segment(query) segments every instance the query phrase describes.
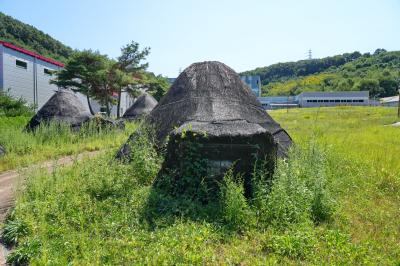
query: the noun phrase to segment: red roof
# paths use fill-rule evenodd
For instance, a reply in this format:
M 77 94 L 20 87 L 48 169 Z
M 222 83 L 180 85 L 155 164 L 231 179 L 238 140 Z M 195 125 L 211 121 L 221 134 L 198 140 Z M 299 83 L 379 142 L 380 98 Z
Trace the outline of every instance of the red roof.
M 42 56 L 32 51 L 27 50 L 16 46 L 10 43 L 3 41 L 0 40 L 0 44 L 6 47 L 33 57 L 49 63 L 60 67 L 64 67 L 64 64 L 60 62 L 53 59 Z

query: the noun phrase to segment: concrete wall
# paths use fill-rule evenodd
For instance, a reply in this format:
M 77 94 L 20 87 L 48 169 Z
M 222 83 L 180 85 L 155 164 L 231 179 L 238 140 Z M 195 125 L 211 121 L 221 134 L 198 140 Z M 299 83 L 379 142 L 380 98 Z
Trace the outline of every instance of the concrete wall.
M 121 99 L 121 107 L 120 105 L 121 110 L 120 115 L 122 116 L 127 109 L 133 104 L 135 99 L 131 97 L 128 93 L 124 92 L 122 92 Z M 94 112 L 96 113 L 100 112 L 101 106 L 98 102 L 92 99 L 90 99 L 91 106 Z M 81 93 L 77 93 L 78 97 L 89 111 L 89 107 L 87 101 L 87 97 Z M 117 107 L 118 106 L 114 105 L 111 108 L 111 116 L 116 117 L 117 115 Z
M 9 94 L 14 97 L 17 98 L 23 97 L 29 104 L 34 104 L 36 97 L 34 90 L 34 58 L 28 55 L 23 54 L 3 46 L 3 70 L 2 74 L 3 78 L 3 89 L 6 90 L 10 89 Z M 27 69 L 15 65 L 17 59 L 27 63 Z
M 45 69 L 52 71 L 57 70 L 61 67 L 57 66 L 9 48 L 0 45 L 1 63 L 0 75 L 1 79 L 0 86 L 5 91 L 9 90 L 10 95 L 15 98 L 24 98 L 28 104 L 36 104 L 39 109 L 42 107 L 58 88 L 48 82 L 53 78 L 53 76 L 45 73 Z M 16 65 L 16 60 L 26 62 L 26 68 Z
M 50 80 L 54 78 L 54 75 L 50 75 L 46 73 L 45 74 L 45 69 L 52 71 L 55 71 L 61 69 L 58 66 L 45 62 L 41 60 L 37 59 L 36 62 L 36 74 L 37 96 L 37 103 L 39 108 L 45 104 L 48 100 L 54 93 L 54 92 L 58 90 L 58 86 L 50 84 Z

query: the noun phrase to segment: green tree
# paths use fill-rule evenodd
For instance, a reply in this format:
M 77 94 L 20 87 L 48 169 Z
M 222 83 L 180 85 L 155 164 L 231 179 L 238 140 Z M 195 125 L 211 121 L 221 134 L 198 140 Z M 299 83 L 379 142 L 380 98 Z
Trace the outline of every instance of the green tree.
M 145 82 L 145 86 L 148 92 L 158 101 L 161 99 L 171 86 L 167 79 L 161 75 L 156 76 L 152 73 L 147 73 L 147 78 Z
M 139 83 L 142 76 L 141 73 L 148 68 L 148 62 L 143 62 L 150 53 L 150 48 L 146 47 L 141 51 L 137 42 L 131 41 L 132 42 L 121 48 L 121 55 L 118 57 L 118 61 L 116 67 L 121 71 L 127 73 L 131 73 L 134 82 L 127 84 L 123 82 L 119 83 L 116 87 L 118 95 L 117 106 L 117 117 L 120 118 L 120 108 L 121 96 L 123 89 L 125 89 L 132 94 L 137 94 L 138 83 Z M 121 80 L 127 81 L 129 79 L 125 78 Z
M 109 100 L 110 101 L 106 101 L 107 110 L 108 116 L 110 112 L 110 108 L 109 103 L 114 103 L 115 101 L 113 97 L 116 92 L 118 94 L 117 105 L 117 117 L 120 118 L 120 109 L 121 93 L 123 89 L 127 90 L 128 92 L 132 89 L 134 89 L 133 85 L 135 82 L 131 74 L 125 72 L 120 69 L 118 63 L 113 63 L 108 69 L 105 84 L 105 89 L 108 90 Z
M 358 90 L 363 91 L 369 91 L 371 96 L 374 97 L 379 97 L 382 95 L 383 91 L 383 89 L 379 86 L 379 82 L 377 80 L 373 79 L 362 79 L 358 84 L 357 86 Z
M 50 82 L 62 88 L 68 88 L 86 95 L 90 112 L 94 114 L 90 101 L 90 98 L 99 99 L 104 103 L 104 87 L 109 59 L 105 56 L 96 51 L 88 50 L 75 52 L 66 63 L 65 68 L 56 73 L 56 78 Z

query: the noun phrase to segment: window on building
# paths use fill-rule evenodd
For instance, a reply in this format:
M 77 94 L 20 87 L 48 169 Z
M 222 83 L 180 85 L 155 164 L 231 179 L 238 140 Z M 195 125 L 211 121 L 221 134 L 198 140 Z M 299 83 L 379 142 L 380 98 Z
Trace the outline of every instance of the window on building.
M 27 69 L 27 62 L 23 61 L 17 59 L 16 62 L 16 66 L 22 68 Z
M 340 100 L 338 99 L 336 99 L 335 102 L 340 102 Z
M 333 99 L 329 100 L 329 102 L 335 102 L 335 100 L 331 100 Z
M 329 100 L 323 100 L 323 102 L 329 102 Z
M 52 75 L 53 73 L 53 71 L 49 69 L 45 68 L 44 69 L 44 74 L 48 75 Z

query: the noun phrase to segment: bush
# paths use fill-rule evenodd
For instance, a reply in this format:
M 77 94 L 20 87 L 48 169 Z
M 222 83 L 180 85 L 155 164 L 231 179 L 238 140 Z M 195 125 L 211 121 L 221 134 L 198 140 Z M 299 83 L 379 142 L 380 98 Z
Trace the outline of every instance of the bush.
M 136 172 L 136 174 L 139 178 L 139 182 L 143 185 L 148 185 L 152 184 L 157 173 L 160 169 L 162 158 L 157 153 L 155 149 L 154 136 L 153 138 L 154 132 L 149 128 L 145 129 L 141 128 L 147 133 L 143 134 L 138 134 L 138 135 L 134 142 L 130 144 L 131 148 L 131 163 L 132 170 Z
M 33 108 L 28 106 L 26 101 L 25 100 L 21 98 L 17 99 L 12 98 L 9 94 L 8 92 L 4 92 L 0 91 L 0 116 L 3 115 L 8 117 L 25 116 L 29 116 L 33 114 Z
M 244 194 L 244 188 L 243 179 L 239 176 L 234 176 L 232 168 L 225 175 L 222 183 L 220 187 L 220 200 L 222 211 L 223 219 L 230 229 L 239 230 L 243 230 L 251 226 L 253 214 L 247 202 L 247 200 Z
M 13 265 L 28 265 L 29 261 L 40 252 L 40 242 L 36 239 L 31 239 L 33 240 L 24 242 L 14 250 L 7 256 L 7 263 Z
M 11 246 L 15 245 L 19 242 L 18 241 L 29 233 L 29 228 L 25 222 L 21 220 L 15 219 L 17 220 L 10 219 L 6 224 L 4 227 L 3 232 L 2 238 L 5 244 Z
M 265 178 L 262 168 L 256 169 L 253 175 L 253 185 L 255 188 L 255 196 L 252 203 L 257 207 L 256 211 L 261 215 L 257 215 L 259 224 L 263 226 L 271 224 L 277 227 L 284 228 L 292 224 L 301 223 L 311 220 L 315 223 L 325 222 L 329 220 L 333 213 L 334 205 L 327 188 L 326 166 L 326 161 L 324 153 L 313 144 L 309 144 L 304 150 L 298 147 L 293 147 L 289 153 L 289 158 L 284 160 L 279 160 L 269 189 L 266 187 L 268 183 Z

